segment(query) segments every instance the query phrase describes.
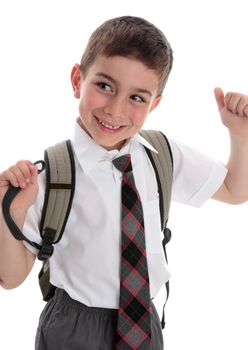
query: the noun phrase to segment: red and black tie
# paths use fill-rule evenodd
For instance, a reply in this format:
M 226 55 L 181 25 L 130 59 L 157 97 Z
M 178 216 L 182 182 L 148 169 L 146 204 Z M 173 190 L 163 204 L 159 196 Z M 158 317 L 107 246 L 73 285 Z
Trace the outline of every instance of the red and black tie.
M 151 336 L 151 305 L 149 285 L 149 279 L 146 254 L 143 213 L 141 201 L 138 192 L 136 188 L 132 170 L 131 157 L 129 154 L 113 160 L 113 163 L 117 169 L 123 173 L 121 195 L 122 193 L 122 209 L 121 220 L 122 242 L 121 265 L 120 292 L 119 312 L 118 315 L 116 350 L 146 350 L 150 348 Z

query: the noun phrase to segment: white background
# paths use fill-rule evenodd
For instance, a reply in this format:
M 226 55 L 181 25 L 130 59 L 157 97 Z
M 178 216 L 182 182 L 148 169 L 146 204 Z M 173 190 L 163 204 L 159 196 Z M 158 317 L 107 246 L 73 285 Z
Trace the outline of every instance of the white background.
M 173 47 L 175 58 L 173 70 L 164 94 L 164 99 L 158 109 L 149 116 L 146 126 L 161 129 L 169 136 L 180 140 L 218 158 L 225 163 L 228 157 L 229 146 L 228 133 L 221 124 L 213 94 L 213 87 L 220 86 L 226 91 L 231 90 L 248 93 L 247 6 L 245 0 L 216 0 L 212 1 L 190 0 L 117 1 L 37 0 L 0 0 L 0 97 L 0 170 L 22 158 L 36 160 L 42 156 L 44 147 L 71 136 L 77 111 L 77 101 L 73 98 L 70 81 L 70 71 L 73 64 L 79 61 L 87 40 L 92 31 L 105 20 L 116 16 L 129 14 L 145 17 L 163 30 Z M 166 350 L 248 349 L 247 325 L 248 309 L 247 204 L 234 207 L 209 200 L 200 210 L 172 203 L 170 225 L 174 236 L 168 247 L 170 269 L 172 273 L 170 298 L 166 308 L 167 325 L 164 336 Z M 38 287 L 37 276 L 40 266 L 38 262 L 34 269 L 23 285 L 12 291 L 0 290 L 0 348 L 6 350 L 22 349 L 32 350 L 39 314 L 44 305 Z M 160 313 L 164 297 L 163 288 L 156 301 Z

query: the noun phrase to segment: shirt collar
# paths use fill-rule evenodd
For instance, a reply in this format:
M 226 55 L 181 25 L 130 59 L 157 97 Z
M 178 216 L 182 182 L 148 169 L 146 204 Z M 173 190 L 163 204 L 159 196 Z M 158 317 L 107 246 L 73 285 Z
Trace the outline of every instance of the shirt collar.
M 157 153 L 157 151 L 139 134 L 134 135 L 123 147 L 120 151 L 116 150 L 108 151 L 99 145 L 95 143 L 93 139 L 83 130 L 77 122 L 76 123 L 72 140 L 76 157 L 80 165 L 87 175 L 93 168 L 97 167 L 98 163 L 103 161 L 107 161 L 111 162 L 116 157 L 126 153 L 132 153 L 139 144 L 140 144 Z
M 156 153 L 158 153 L 158 151 L 145 139 L 138 133 L 137 134 L 133 136 L 133 140 L 136 141 L 136 142 L 141 144 L 152 151 Z

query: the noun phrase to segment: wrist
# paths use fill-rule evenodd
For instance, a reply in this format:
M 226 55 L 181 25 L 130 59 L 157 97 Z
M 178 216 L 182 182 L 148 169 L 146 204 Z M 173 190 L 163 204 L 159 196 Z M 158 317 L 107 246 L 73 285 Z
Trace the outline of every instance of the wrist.
M 248 137 L 244 137 L 244 136 L 229 132 L 230 136 L 231 146 L 240 147 L 242 147 L 244 149 L 248 148 Z

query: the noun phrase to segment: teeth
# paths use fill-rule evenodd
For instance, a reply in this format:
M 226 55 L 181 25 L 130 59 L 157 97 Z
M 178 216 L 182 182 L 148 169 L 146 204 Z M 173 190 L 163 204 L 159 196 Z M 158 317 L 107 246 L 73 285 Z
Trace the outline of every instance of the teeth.
M 120 128 L 120 126 L 116 126 L 108 125 L 108 124 L 104 122 L 99 119 L 98 118 L 99 123 L 104 126 L 108 128 L 113 130 L 114 129 L 115 130 Z

